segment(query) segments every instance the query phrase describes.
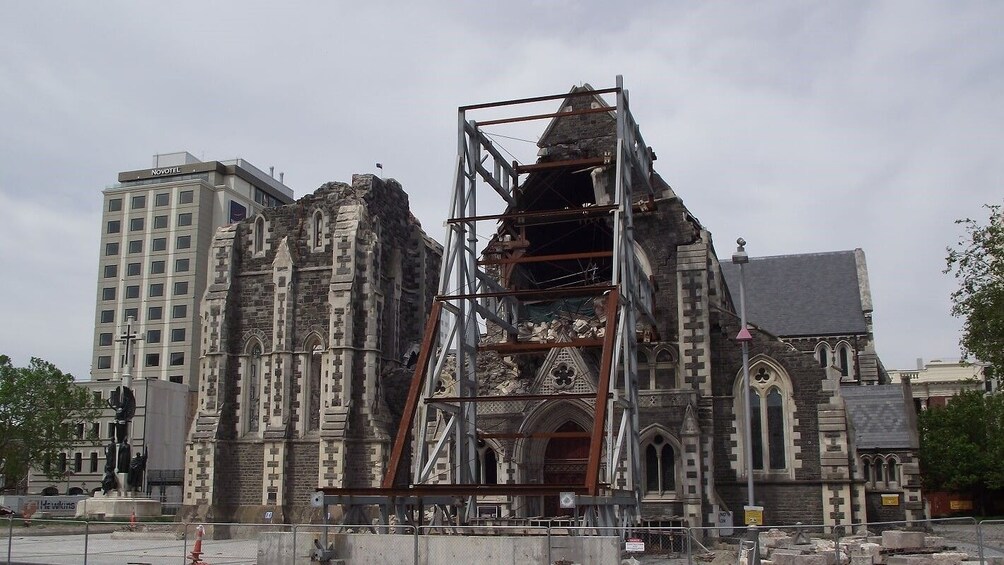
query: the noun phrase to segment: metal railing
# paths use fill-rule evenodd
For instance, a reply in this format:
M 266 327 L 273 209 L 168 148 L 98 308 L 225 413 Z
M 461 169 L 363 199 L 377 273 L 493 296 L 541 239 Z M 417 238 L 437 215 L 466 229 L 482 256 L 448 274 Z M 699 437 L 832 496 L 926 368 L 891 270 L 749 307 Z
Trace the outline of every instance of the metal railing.
M 757 528 L 671 527 L 629 528 L 623 536 L 617 529 L 558 525 L 518 525 L 438 526 L 206 523 L 200 540 L 195 523 L 149 521 L 137 523 L 62 519 L 25 519 L 8 515 L 0 536 L 7 537 L 0 562 L 22 564 L 26 563 L 103 565 L 108 564 L 191 564 L 194 550 L 207 564 L 258 564 L 317 563 L 319 558 L 345 559 L 350 563 L 380 563 L 409 565 L 449 563 L 546 563 L 619 562 L 624 559 L 693 565 L 695 561 L 724 558 L 738 564 L 756 539 L 756 548 L 765 559 L 775 552 L 834 553 L 834 563 L 871 563 L 899 553 L 953 551 L 984 564 L 1004 562 L 1004 520 L 977 520 L 973 518 L 954 518 L 905 522 L 873 522 L 833 526 L 817 524 L 776 525 Z M 903 538 L 925 547 L 886 547 L 890 540 Z

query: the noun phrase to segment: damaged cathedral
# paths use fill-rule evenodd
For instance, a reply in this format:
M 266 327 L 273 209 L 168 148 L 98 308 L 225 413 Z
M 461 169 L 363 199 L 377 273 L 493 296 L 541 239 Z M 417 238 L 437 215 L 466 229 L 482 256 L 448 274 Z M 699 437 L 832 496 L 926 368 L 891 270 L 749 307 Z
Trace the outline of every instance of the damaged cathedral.
M 766 524 L 845 524 L 864 521 L 874 482 L 862 477 L 853 420 L 840 388 L 883 380 L 871 340 L 870 298 L 840 305 L 861 318 L 861 338 L 840 341 L 841 328 L 797 341 L 750 324 L 750 411 L 745 414 L 738 295 L 716 255 L 710 234 L 652 167 L 654 152 L 636 142 L 643 166 L 626 173 L 643 192 L 619 189 L 626 100 L 612 106 L 587 85 L 555 99 L 560 105 L 540 138 L 537 164 L 497 168 L 489 186 L 506 200 L 504 214 L 477 216 L 456 199 L 448 225 L 468 227 L 480 220 L 494 223 L 489 242 L 469 265 L 449 254 L 455 246 L 477 247 L 477 240 L 448 240 L 446 247 L 429 238 L 409 211 L 408 198 L 399 183 L 367 175 L 354 176 L 351 184 L 329 183 L 295 202 L 219 230 L 213 242 L 210 284 L 202 304 L 202 351 L 197 411 L 186 448 L 184 512 L 193 519 L 257 521 L 266 510 L 285 523 L 318 519 L 310 497 L 319 488 L 342 492 L 464 484 L 479 486 L 467 508 L 479 517 L 521 519 L 569 514 L 552 489 L 631 502 L 637 520 L 658 525 L 714 525 L 727 510 L 740 522 L 747 497 L 748 467 Z M 920 501 L 916 464 L 906 449 L 897 476 L 883 485 L 900 496 L 900 516 L 918 518 Z M 468 267 L 471 284 L 439 280 Z M 818 353 L 817 343 L 835 343 L 831 358 Z M 479 326 L 464 321 L 474 314 L 484 318 Z M 868 291 L 853 277 L 854 293 Z

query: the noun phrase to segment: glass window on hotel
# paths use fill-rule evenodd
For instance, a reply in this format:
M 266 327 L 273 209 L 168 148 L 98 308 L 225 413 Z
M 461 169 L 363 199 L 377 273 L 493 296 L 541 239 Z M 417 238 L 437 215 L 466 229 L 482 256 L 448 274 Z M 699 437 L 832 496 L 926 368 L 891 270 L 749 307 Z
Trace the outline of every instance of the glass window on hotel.
M 167 206 L 170 202 L 170 193 L 165 192 L 156 194 L 155 199 L 155 206 Z

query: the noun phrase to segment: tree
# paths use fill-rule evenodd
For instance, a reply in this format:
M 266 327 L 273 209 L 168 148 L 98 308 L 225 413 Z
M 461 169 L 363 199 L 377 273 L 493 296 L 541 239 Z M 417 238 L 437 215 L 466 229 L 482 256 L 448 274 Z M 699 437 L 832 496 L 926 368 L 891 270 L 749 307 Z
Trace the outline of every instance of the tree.
M 960 284 L 959 289 L 952 293 L 952 314 L 965 320 L 960 344 L 964 358 L 972 356 L 989 364 L 989 370 L 1000 382 L 1004 377 L 1004 219 L 1000 205 L 985 205 L 990 214 L 986 226 L 970 218 L 955 221 L 965 227 L 965 234 L 954 247 L 948 247 L 946 273 L 952 273 Z
M 32 358 L 27 367 L 14 367 L 9 356 L 0 355 L 0 474 L 7 479 L 7 484 L 15 484 L 24 478 L 30 468 L 41 470 L 53 480 L 61 475 L 56 466 L 46 464 L 54 461 L 78 439 L 77 425 L 82 423 L 85 430 L 90 429 L 90 425 L 97 417 L 99 411 L 89 391 L 74 384 L 72 375 L 63 373 L 52 364 L 38 358 Z
M 924 488 L 935 490 L 970 491 L 977 495 L 982 507 L 987 492 L 1004 488 L 1004 468 L 999 464 L 1004 458 L 1004 393 L 987 394 L 979 390 L 965 390 L 952 397 L 946 406 L 930 408 L 920 413 L 918 419 L 918 428 L 920 436 L 920 459 Z

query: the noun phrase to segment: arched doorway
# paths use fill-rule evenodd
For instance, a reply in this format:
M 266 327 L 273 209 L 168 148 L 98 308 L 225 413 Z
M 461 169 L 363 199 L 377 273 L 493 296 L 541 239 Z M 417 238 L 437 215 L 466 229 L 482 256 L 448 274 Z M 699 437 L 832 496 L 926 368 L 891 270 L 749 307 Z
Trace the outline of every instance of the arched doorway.
M 589 457 L 590 441 L 589 437 L 577 438 L 564 438 L 559 437 L 549 439 L 544 453 L 543 480 L 544 484 L 581 485 L 585 483 L 587 462 Z M 548 516 L 570 515 L 574 514 L 574 509 L 561 509 L 557 496 L 546 496 L 544 500 L 544 513 Z M 554 431 L 559 432 L 586 432 L 581 425 L 571 421 L 567 421 Z

